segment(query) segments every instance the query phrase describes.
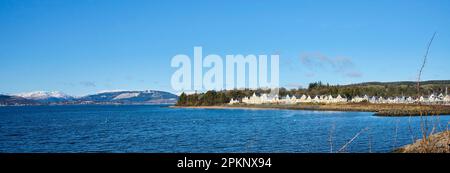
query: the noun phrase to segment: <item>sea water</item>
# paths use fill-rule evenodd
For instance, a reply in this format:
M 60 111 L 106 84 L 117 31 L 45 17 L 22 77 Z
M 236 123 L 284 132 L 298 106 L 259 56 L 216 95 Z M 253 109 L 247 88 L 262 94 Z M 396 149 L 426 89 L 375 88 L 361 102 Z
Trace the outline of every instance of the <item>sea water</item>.
M 447 129 L 450 121 L 450 116 L 424 117 L 378 117 L 369 112 L 310 111 L 302 110 L 256 110 L 234 109 L 200 109 L 172 108 L 162 105 L 69 105 L 67 106 L 34 106 L 0 107 L 0 152 L 49 152 L 53 153 L 68 152 L 103 152 L 126 153 L 130 152 L 159 153 L 211 153 L 248 152 L 279 153 L 294 152 L 298 153 L 311 152 L 390 152 L 394 149 L 410 143 L 415 139 L 421 138 L 426 126 L 430 132 L 434 127 L 436 132 Z

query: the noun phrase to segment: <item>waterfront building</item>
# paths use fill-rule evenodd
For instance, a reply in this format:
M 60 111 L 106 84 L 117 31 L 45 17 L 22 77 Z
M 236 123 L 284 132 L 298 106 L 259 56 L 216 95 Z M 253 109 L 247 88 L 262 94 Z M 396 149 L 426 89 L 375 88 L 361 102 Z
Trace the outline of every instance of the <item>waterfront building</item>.
M 448 95 L 447 95 L 443 98 L 444 104 L 450 104 L 450 96 Z
M 408 104 L 414 103 L 414 99 L 410 96 L 406 99 L 406 103 L 410 103 Z
M 320 102 L 320 100 L 319 96 L 315 96 L 313 100 L 313 102 L 317 102 L 316 103 Z
M 351 102 L 356 103 L 363 102 L 364 101 L 368 101 L 368 99 L 367 95 L 363 97 L 356 96 L 352 98 Z
M 231 105 L 240 103 L 238 102 L 240 101 L 236 99 L 236 100 L 232 98 L 229 103 Z
M 312 99 L 309 95 L 306 100 L 308 102 L 312 102 Z
M 242 102 L 238 99 L 232 98 L 228 104 L 237 104 L 241 102 L 246 104 L 290 104 L 313 103 L 323 103 L 327 104 L 336 103 L 347 103 L 349 102 L 354 103 L 358 103 L 366 101 L 370 103 L 379 104 L 410 104 L 419 102 L 423 104 L 450 104 L 450 96 L 442 94 L 442 93 L 438 95 L 432 94 L 427 97 L 425 96 L 421 96 L 416 99 L 410 96 L 408 97 L 402 96 L 392 97 L 388 97 L 384 98 L 381 96 L 371 96 L 365 95 L 362 97 L 356 96 L 349 100 L 339 95 L 335 98 L 331 95 L 317 95 L 312 98 L 311 96 L 303 94 L 302 96 L 298 98 L 294 95 L 293 96 L 287 95 L 280 99 L 278 95 L 260 94 L 262 95 L 258 96 L 254 92 L 253 95 L 249 97 L 242 98 Z
M 341 102 L 339 103 L 347 102 L 347 98 L 341 97 L 341 95 L 338 95 L 335 100 L 337 101 L 335 102 Z

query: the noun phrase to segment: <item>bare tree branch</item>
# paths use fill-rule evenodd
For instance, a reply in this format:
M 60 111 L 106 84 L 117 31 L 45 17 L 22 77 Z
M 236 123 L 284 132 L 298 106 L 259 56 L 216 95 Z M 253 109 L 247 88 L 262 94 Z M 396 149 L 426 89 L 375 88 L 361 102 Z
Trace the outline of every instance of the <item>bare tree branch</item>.
M 333 153 L 333 136 L 335 129 L 336 125 L 334 121 L 330 130 L 329 140 L 330 148 L 330 153 Z
M 365 131 L 366 131 L 370 128 L 365 128 L 363 129 L 359 132 L 349 141 L 338 150 L 338 153 L 344 151 L 347 147 L 347 146 L 353 142 L 359 135 Z
M 429 50 L 434 39 L 436 34 L 436 32 L 435 31 L 429 42 L 427 45 L 427 47 L 422 64 L 419 70 L 417 82 L 417 91 L 418 99 L 420 96 L 420 84 L 421 76 L 427 60 L 427 55 L 428 57 Z M 428 120 L 426 118 L 425 122 L 423 121 L 422 112 L 420 112 L 420 122 L 423 139 L 423 141 L 426 141 L 427 137 L 427 133 L 428 127 L 424 127 L 425 125 L 428 126 L 426 121 Z M 420 99 L 418 103 L 419 105 L 421 104 Z M 426 111 L 425 113 L 427 113 Z
M 418 97 L 420 97 L 420 83 L 422 72 L 425 66 L 427 59 L 427 58 L 429 51 L 430 48 L 436 34 L 436 33 L 435 31 L 427 46 L 426 53 L 425 53 L 423 61 L 418 74 L 417 85 L 417 89 Z

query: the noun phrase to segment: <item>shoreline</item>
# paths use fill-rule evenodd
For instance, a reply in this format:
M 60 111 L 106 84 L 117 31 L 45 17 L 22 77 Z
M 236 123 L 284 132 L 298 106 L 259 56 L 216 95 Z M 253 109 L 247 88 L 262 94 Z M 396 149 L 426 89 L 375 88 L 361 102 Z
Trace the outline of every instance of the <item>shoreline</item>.
M 190 109 L 223 109 L 240 110 L 284 110 L 280 108 L 269 108 L 259 107 L 261 108 L 255 107 L 240 107 L 222 106 L 169 106 L 169 108 L 173 108 Z
M 450 115 L 450 106 L 446 105 L 424 105 L 402 104 L 381 104 L 359 103 L 353 103 L 349 104 L 308 104 L 286 105 L 271 105 L 267 104 L 261 105 L 246 105 L 242 104 L 230 105 L 199 106 L 170 106 L 170 108 L 181 108 L 204 109 L 235 109 L 258 110 L 304 110 L 327 111 L 357 112 L 370 112 L 374 113 L 374 116 L 421 116 Z

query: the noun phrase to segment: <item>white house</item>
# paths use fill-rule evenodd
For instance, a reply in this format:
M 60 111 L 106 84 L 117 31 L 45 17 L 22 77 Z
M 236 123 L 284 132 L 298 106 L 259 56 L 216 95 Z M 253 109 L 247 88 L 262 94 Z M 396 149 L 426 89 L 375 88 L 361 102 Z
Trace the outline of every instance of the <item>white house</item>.
M 364 97 L 354 96 L 356 97 L 352 98 L 351 102 L 357 103 L 365 101 L 368 101 L 368 97 L 366 94 Z
M 340 96 L 342 95 L 338 95 L 335 100 L 338 102 L 347 102 L 347 99 L 342 97 Z
M 229 103 L 231 105 L 240 103 L 238 102 L 240 101 L 236 99 L 236 100 L 232 98 Z
M 446 95 L 443 100 L 445 102 L 443 103 L 447 105 L 450 104 L 450 96 L 448 95 Z

